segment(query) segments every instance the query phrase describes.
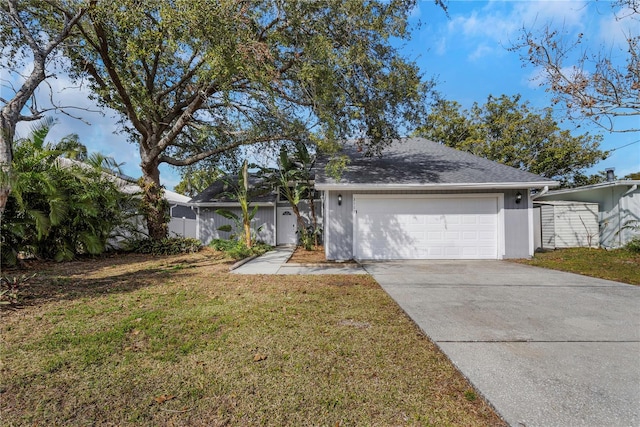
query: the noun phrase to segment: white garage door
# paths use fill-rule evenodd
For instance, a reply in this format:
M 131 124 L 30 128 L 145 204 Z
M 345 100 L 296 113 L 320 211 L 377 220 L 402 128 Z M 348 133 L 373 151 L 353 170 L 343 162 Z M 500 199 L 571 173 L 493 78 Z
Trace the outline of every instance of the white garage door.
M 490 197 L 482 196 L 456 197 L 420 197 L 369 195 L 354 196 L 355 210 L 355 254 L 357 259 L 387 260 L 393 259 L 498 259 L 498 197 L 494 195 Z

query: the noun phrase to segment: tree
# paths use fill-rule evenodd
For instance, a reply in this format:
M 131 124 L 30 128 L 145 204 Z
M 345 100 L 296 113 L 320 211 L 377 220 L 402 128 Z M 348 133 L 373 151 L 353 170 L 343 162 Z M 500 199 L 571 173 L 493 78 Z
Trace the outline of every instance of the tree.
M 255 216 L 258 210 L 258 205 L 251 210 L 251 198 L 257 192 L 263 191 L 260 187 L 250 188 L 249 177 L 249 166 L 247 161 L 245 160 L 242 165 L 237 182 L 226 182 L 227 185 L 231 187 L 227 194 L 228 197 L 236 200 L 239 204 L 241 211 L 241 216 L 227 209 L 217 209 L 216 213 L 226 218 L 234 221 L 236 225 L 236 229 L 241 228 L 241 234 L 236 230 L 236 235 L 244 244 L 247 248 L 252 248 L 253 242 L 251 227 L 251 223 Z M 218 230 L 228 232 L 233 231 L 230 225 L 226 224 L 218 228 Z
M 322 149 L 337 149 L 338 142 L 349 137 L 366 137 L 367 150 L 378 152 L 388 143 L 419 121 L 432 83 L 422 81 L 417 66 L 404 60 L 390 42 L 390 38 L 401 39 L 409 36 L 407 21 L 416 0 L 366 1 L 359 0 L 287 1 L 122 0 L 116 3 L 102 2 L 81 21 L 83 41 L 66 49 L 78 79 L 88 76 L 89 85 L 100 102 L 121 113 L 123 127 L 140 150 L 144 200 L 148 207 L 147 223 L 151 238 L 159 239 L 165 235 L 159 165 L 185 166 L 247 146 L 297 140 L 323 141 Z
M 83 2 L 47 0 L 34 1 L 2 0 L 0 7 L 0 45 L 3 46 L 0 65 L 7 75 L 21 75 L 18 69 L 30 62 L 31 69 L 18 88 L 14 88 L 10 80 L 3 80 L 3 85 L 14 89 L 14 96 L 9 99 L 0 96 L 0 101 L 3 105 L 0 111 L 0 218 L 2 217 L 11 189 L 9 185 L 13 155 L 13 143 L 17 123 L 26 120 L 30 121 L 42 119 L 44 110 L 32 101 L 32 96 L 39 85 L 51 76 L 47 71 L 52 58 L 68 38 L 72 36 L 73 29 L 86 12 L 89 6 Z
M 578 178 L 583 179 L 582 171 L 607 157 L 607 153 L 598 149 L 602 137 L 585 134 L 574 136 L 567 130 L 561 130 L 552 116 L 552 108 L 546 108 L 540 111 L 531 110 L 528 102 L 520 102 L 521 97 L 517 95 L 510 97 L 503 95 L 498 98 L 489 95 L 487 102 L 481 106 L 475 103 L 470 110 L 464 110 L 456 101 L 440 100 L 430 112 L 424 125 L 418 129 L 417 134 L 452 147 L 514 167 L 550 178 L 559 180 L 565 185 Z
M 29 138 L 16 141 L 11 183 L 13 190 L 10 194 L 1 226 L 1 247 L 2 263 L 12 265 L 16 263 L 20 252 L 47 259 L 68 260 L 81 253 L 98 254 L 103 252 L 113 234 L 125 221 L 128 210 L 132 210 L 134 202 L 131 196 L 123 193 L 113 175 L 105 172 L 115 165 L 112 159 L 93 153 L 88 156 L 85 163 L 60 158 L 73 158 L 77 152 L 86 152 L 86 148 L 80 144 L 76 147 L 71 147 L 64 141 L 53 145 L 44 142 L 54 121 L 47 119 L 35 125 Z
M 553 95 L 553 104 L 564 104 L 568 117 L 572 119 L 588 118 L 601 127 L 612 132 L 639 132 L 638 119 L 629 127 L 621 127 L 614 122 L 614 117 L 640 117 L 640 37 L 637 33 L 640 13 L 640 2 L 636 0 L 619 0 L 610 4 L 617 20 L 630 23 L 629 33 L 625 34 L 626 46 L 593 52 L 582 47 L 587 43 L 589 35 L 582 32 L 572 39 L 563 29 L 557 29 L 548 24 L 537 34 L 525 28 L 522 32 L 521 43 L 514 46 L 511 50 L 526 50 L 522 57 L 525 62 L 541 69 L 544 84 Z M 623 57 L 621 62 L 615 57 Z
M 173 188 L 175 192 L 191 197 L 193 197 L 200 193 L 220 178 L 224 174 L 219 168 L 204 168 L 184 167 L 182 173 L 181 181 Z
M 265 174 L 272 176 L 271 182 L 281 193 L 289 203 L 297 219 L 298 227 L 302 243 L 306 250 L 310 250 L 312 244 L 317 248 L 320 231 L 318 227 L 314 199 L 314 190 L 312 182 L 312 170 L 315 160 L 315 156 L 311 155 L 303 142 L 297 141 L 290 151 L 286 144 L 281 146 L 279 160 L 278 169 L 270 171 L 266 169 Z M 305 198 L 309 206 L 311 217 L 311 225 L 307 224 L 299 208 L 299 204 Z

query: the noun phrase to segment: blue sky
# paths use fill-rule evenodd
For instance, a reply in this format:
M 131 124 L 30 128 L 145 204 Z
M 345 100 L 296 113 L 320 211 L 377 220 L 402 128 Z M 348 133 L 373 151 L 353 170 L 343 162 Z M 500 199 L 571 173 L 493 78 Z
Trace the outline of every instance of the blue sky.
M 615 20 L 608 1 L 592 2 L 555 0 L 551 1 L 452 1 L 448 3 L 449 17 L 431 1 L 419 1 L 412 18 L 413 23 L 421 22 L 420 28 L 414 30 L 412 40 L 401 47 L 405 56 L 418 64 L 426 77 L 436 77 L 438 81 L 437 89 L 445 99 L 458 101 L 467 109 L 475 102 L 484 103 L 489 95 L 519 94 L 533 106 L 541 108 L 549 106 L 551 97 L 535 80 L 540 70 L 524 66 L 517 52 L 510 52 L 506 49 L 517 41 L 520 29 L 524 26 L 531 29 L 540 28 L 549 21 L 571 34 L 586 33 L 591 47 L 605 46 L 617 57 L 625 32 L 637 31 L 637 21 L 628 20 L 620 22 Z M 118 129 L 115 114 L 108 112 L 101 114 L 78 110 L 68 110 L 73 114 L 80 116 L 90 125 L 63 115 L 57 115 L 59 121 L 50 134 L 52 141 L 70 133 L 77 133 L 91 151 L 99 151 L 114 158 L 123 165 L 123 172 L 134 177 L 140 176 L 138 151 L 136 145 L 128 143 L 126 135 L 113 133 Z M 575 123 L 564 121 L 561 126 L 576 133 L 602 133 L 604 138 L 601 148 L 607 150 L 623 147 L 613 151 L 610 157 L 588 171 L 594 173 L 608 167 L 615 167 L 618 177 L 640 170 L 640 133 L 605 133 L 588 123 L 582 123 L 577 132 Z M 63 75 L 49 81 L 53 94 L 60 104 L 95 109 L 95 102 L 89 99 L 85 88 L 74 85 Z M 164 165 L 161 170 L 161 181 L 169 190 L 180 181 L 176 169 Z M 640 117 L 619 124 L 640 127 Z M 17 131 L 24 137 L 28 132 L 28 125 L 21 125 Z M 48 97 L 49 89 L 44 86 L 40 91 L 40 97 Z

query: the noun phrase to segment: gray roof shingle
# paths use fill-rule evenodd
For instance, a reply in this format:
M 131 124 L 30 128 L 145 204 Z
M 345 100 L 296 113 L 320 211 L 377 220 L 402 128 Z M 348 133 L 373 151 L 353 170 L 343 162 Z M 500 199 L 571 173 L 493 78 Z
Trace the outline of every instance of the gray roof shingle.
M 344 170 L 338 181 L 327 174 L 325 167 L 330 158 L 320 155 L 316 163 L 316 186 L 331 185 L 414 185 L 428 185 L 483 184 L 544 183 L 551 186 L 556 185 L 555 181 L 458 150 L 446 146 L 423 138 L 410 138 L 394 142 L 382 151 L 382 156 L 365 157 L 363 152 L 359 152 L 355 144 L 350 142 L 345 145 L 343 151 L 351 160 Z
M 229 176 L 215 182 L 191 199 L 189 203 L 238 203 L 234 197 L 230 197 L 229 192 L 233 193 L 233 187 L 238 181 L 238 176 Z M 265 184 L 264 179 L 256 176 L 250 175 L 248 180 L 249 186 L 250 201 L 255 203 L 266 202 L 276 202 L 276 194 L 274 190 Z M 231 185 L 227 184 L 227 180 Z

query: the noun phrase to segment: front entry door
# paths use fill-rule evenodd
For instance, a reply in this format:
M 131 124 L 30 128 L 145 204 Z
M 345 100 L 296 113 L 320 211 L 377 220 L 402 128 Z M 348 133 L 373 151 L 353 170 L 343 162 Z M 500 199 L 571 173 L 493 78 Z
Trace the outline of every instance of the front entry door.
M 293 244 L 297 244 L 297 220 L 291 208 L 277 208 L 277 245 Z

